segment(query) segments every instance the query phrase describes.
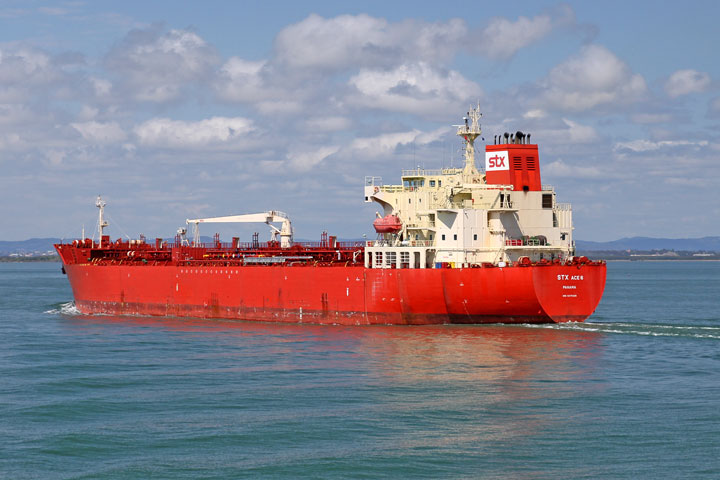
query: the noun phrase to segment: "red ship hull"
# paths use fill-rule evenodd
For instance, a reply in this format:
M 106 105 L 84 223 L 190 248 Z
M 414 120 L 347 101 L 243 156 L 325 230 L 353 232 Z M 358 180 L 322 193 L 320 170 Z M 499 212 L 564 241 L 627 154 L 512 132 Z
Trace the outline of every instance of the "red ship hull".
M 583 321 L 593 313 L 603 295 L 607 266 L 603 263 L 551 264 L 518 265 L 505 267 L 416 269 L 372 269 L 361 266 L 255 266 L 111 265 L 63 262 L 73 291 L 76 306 L 82 313 L 99 314 L 152 315 L 236 319 L 278 322 L 354 325 L 383 324 L 506 323 L 542 323 Z

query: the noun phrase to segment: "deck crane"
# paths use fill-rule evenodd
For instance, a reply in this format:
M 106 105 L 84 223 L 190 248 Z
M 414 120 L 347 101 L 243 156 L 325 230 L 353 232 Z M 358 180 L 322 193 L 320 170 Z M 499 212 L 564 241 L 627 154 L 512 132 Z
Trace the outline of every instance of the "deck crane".
M 280 235 L 280 244 L 281 248 L 289 248 L 292 246 L 293 234 L 291 223 L 287 214 L 279 211 L 269 211 L 260 213 L 193 219 L 186 219 L 186 225 L 193 224 L 194 241 L 196 245 L 199 243 L 199 223 L 265 223 L 271 228 L 271 241 L 277 241 L 277 236 Z M 271 223 L 282 223 L 281 228 L 278 228 Z

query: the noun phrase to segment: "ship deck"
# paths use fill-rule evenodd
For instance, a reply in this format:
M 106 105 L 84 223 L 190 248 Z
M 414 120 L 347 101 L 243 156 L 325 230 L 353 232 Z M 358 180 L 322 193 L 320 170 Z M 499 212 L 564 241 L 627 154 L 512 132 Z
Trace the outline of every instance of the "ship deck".
M 133 240 L 127 241 L 120 239 L 113 241 L 106 237 L 100 243 L 89 239 L 81 240 L 55 245 L 65 264 L 87 263 L 96 264 L 119 265 L 232 266 L 257 265 L 271 265 L 300 266 L 304 265 L 343 266 L 363 263 L 364 242 L 339 242 L 334 237 L 324 238 L 319 242 L 297 242 L 288 248 L 281 248 L 279 242 L 239 242 L 236 238 L 231 242 L 222 242 L 217 239 L 208 243 L 186 243 L 179 239 L 170 242 L 158 238 L 154 243 Z

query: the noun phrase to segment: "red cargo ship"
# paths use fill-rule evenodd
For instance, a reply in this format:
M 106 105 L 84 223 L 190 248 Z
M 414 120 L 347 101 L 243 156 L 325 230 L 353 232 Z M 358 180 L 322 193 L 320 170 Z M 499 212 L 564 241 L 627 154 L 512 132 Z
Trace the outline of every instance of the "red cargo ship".
M 544 323 L 586 320 L 594 311 L 605 289 L 606 263 L 573 255 L 571 205 L 557 203 L 554 188 L 541 184 L 537 145 L 529 143 L 530 136 L 521 132 L 496 136 L 494 144 L 486 147 L 484 172 L 475 168 L 474 141 L 481 134 L 478 108 L 471 110 L 457 132 L 465 141 L 465 167 L 461 168 L 403 170 L 401 185 L 384 185 L 379 177 L 366 177 L 365 202 L 377 202 L 385 212 L 374 223 L 378 239 L 365 242 L 340 242 L 324 233 L 319 243 L 293 242 L 291 222 L 285 213 L 274 211 L 256 214 L 186 220 L 196 231 L 192 241 L 186 238 L 187 228 L 180 229 L 174 241 L 112 240 L 105 234 L 104 203 L 98 196 L 99 218 L 98 240 L 84 239 L 56 245 L 73 291 L 76 307 L 83 313 L 158 315 L 330 324 Z M 217 234 L 210 244 L 200 243 L 199 224 L 221 222 L 264 222 L 272 229 L 272 240 L 260 243 L 256 233 L 251 242 L 221 242 Z

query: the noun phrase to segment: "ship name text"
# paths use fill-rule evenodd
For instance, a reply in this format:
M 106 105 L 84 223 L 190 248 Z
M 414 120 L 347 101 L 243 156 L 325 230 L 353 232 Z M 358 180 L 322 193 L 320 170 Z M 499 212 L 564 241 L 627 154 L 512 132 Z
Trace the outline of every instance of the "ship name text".
M 562 274 L 558 274 L 557 276 L 557 280 L 559 281 L 566 280 L 584 280 L 583 275 L 576 275 Z

